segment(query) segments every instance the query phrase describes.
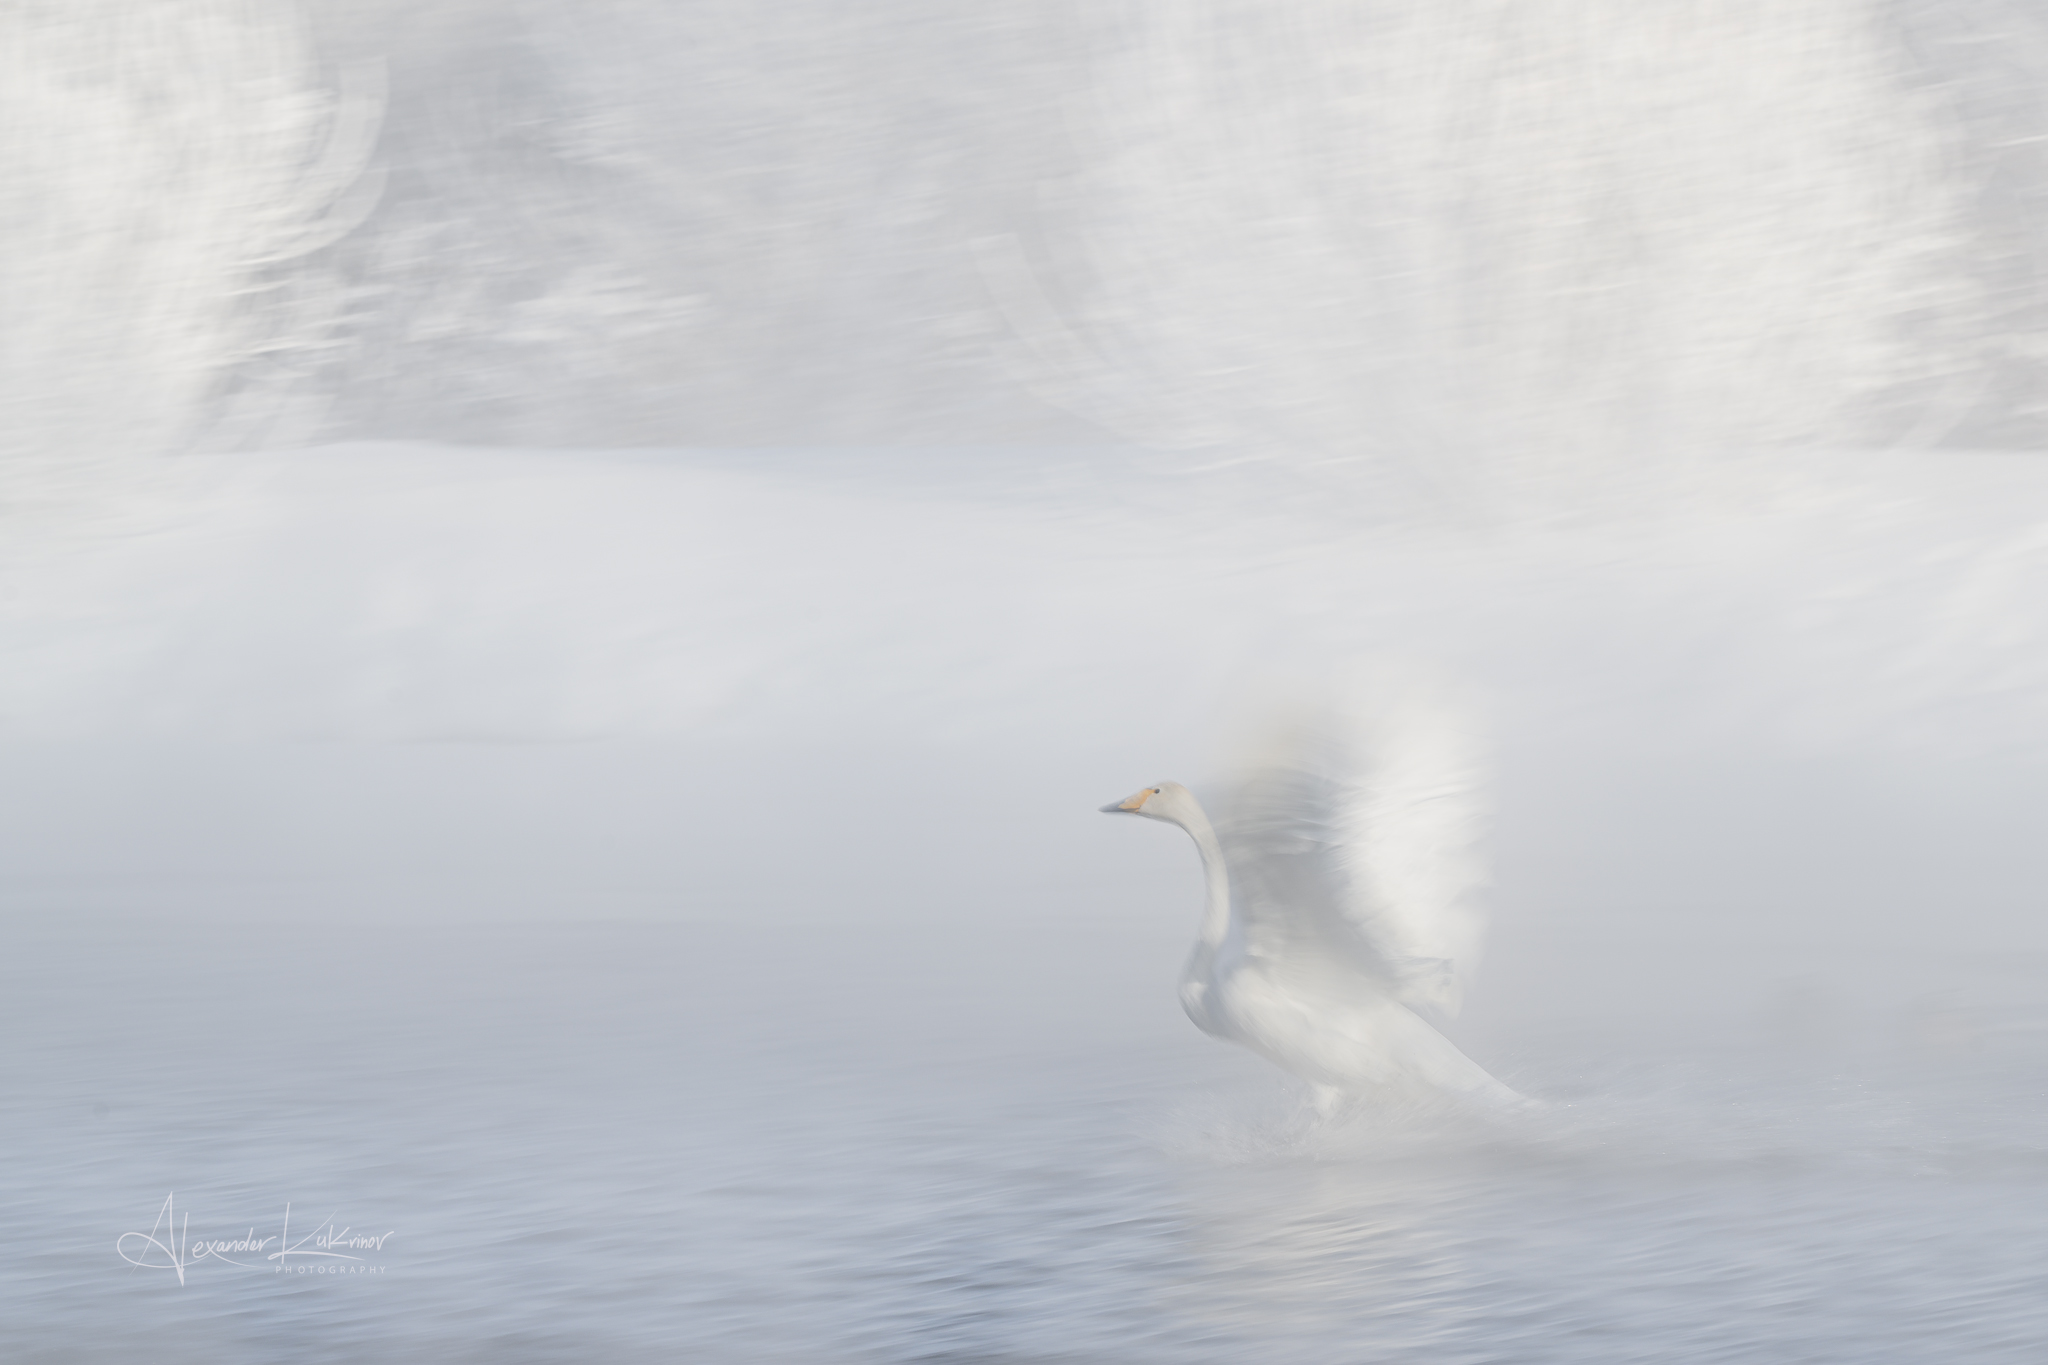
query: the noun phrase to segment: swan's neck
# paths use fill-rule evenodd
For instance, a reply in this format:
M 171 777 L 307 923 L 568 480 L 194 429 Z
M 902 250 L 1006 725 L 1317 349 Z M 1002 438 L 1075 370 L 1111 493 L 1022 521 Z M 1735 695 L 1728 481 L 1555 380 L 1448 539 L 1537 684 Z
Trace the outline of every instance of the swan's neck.
M 1200 944 L 1212 949 L 1222 943 L 1228 931 L 1230 916 L 1230 891 L 1228 874 L 1220 844 L 1205 814 L 1196 806 L 1181 823 L 1190 834 L 1198 848 L 1205 876 L 1206 902 L 1200 933 Z

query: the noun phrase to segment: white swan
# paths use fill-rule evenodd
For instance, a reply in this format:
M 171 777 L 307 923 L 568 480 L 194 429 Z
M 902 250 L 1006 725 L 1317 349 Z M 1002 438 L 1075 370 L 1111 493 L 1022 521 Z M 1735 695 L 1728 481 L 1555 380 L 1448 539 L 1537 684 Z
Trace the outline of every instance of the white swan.
M 1358 748 L 1324 734 L 1296 746 L 1286 762 L 1266 765 L 1245 783 L 1221 839 L 1190 790 L 1163 782 L 1101 809 L 1177 824 L 1191 835 L 1202 858 L 1207 896 L 1201 931 L 1183 973 L 1180 996 L 1189 1017 L 1208 1034 L 1241 1044 L 1316 1085 L 1318 1106 L 1328 1113 L 1342 1093 L 1444 1092 L 1489 1106 L 1518 1107 L 1529 1102 L 1474 1063 L 1410 1006 L 1455 1014 L 1480 923 L 1467 898 L 1479 879 L 1472 847 L 1477 812 L 1469 768 L 1429 736 L 1402 735 L 1379 745 L 1361 777 Z

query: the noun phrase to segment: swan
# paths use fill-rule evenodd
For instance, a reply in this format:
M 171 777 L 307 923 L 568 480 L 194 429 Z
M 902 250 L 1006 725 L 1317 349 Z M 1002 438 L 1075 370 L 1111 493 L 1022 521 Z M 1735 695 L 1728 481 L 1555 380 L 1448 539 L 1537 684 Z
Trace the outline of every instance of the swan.
M 1471 848 L 1476 812 L 1470 769 L 1452 736 L 1425 728 L 1381 732 L 1363 779 L 1357 775 L 1358 747 L 1313 733 L 1282 761 L 1267 763 L 1243 784 L 1221 838 L 1191 790 L 1175 782 L 1158 782 L 1100 810 L 1178 825 L 1197 845 L 1207 894 L 1200 931 L 1180 981 L 1180 1001 L 1194 1024 L 1212 1036 L 1242 1045 L 1315 1085 L 1316 1106 L 1327 1116 L 1348 1095 L 1445 1094 L 1490 1108 L 1519 1108 L 1531 1103 L 1476 1064 L 1416 1011 L 1456 1014 L 1464 969 L 1477 945 L 1479 922 L 1468 896 L 1480 880 Z

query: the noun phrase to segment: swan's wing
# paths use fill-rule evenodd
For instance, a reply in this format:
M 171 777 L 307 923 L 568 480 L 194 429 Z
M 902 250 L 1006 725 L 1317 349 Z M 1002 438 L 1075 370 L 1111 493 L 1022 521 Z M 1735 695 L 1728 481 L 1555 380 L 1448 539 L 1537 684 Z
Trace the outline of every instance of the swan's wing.
M 1336 961 L 1368 974 L 1398 1000 L 1455 1015 L 1477 956 L 1484 928 L 1478 896 L 1487 881 L 1481 847 L 1487 795 L 1482 749 L 1466 708 L 1445 697 L 1414 688 L 1352 707 L 1328 706 L 1297 716 L 1266 745 L 1246 776 L 1220 832 L 1247 951 L 1268 958 Z

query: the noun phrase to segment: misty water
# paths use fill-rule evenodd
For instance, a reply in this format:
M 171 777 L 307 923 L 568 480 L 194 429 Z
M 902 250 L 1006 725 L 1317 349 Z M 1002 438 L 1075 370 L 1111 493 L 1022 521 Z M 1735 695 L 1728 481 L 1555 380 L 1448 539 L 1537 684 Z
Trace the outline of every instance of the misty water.
M 1772 1360 L 2030 1359 L 2044 1332 L 2048 943 L 2032 831 L 2048 775 L 2026 740 L 2031 692 L 1962 683 L 2033 658 L 2024 633 L 1986 629 L 1967 659 L 1923 650 L 1965 595 L 1979 612 L 2021 622 L 2044 562 L 2025 509 L 2048 475 L 2007 456 L 1869 458 L 1825 496 L 1798 490 L 1722 518 L 1692 517 L 1647 548 L 1632 522 L 1317 535 L 1351 519 L 1344 488 L 1262 520 L 1250 515 L 1238 473 L 1165 479 L 1144 457 L 785 454 L 741 468 L 720 453 L 542 454 L 386 446 L 225 458 L 163 501 L 38 547 L 41 592 L 10 607 L 20 657 L 8 704 L 52 733 L 9 745 L 7 1222 L 32 1245 L 4 1284 L 21 1359 L 104 1359 L 252 1346 L 342 1358 Z M 1423 643 L 1486 695 L 1496 743 L 1493 934 L 1457 1038 L 1543 1108 L 1507 1118 L 1367 1104 L 1325 1121 L 1305 1087 L 1200 1035 L 1173 993 L 1201 896 L 1191 851 L 1176 832 L 1104 819 L 1094 808 L 1135 783 L 1175 773 L 1210 791 L 1237 705 L 1271 672 Z M 352 1277 L 265 1259 L 323 1226 L 384 1237 Z M 242 1267 L 201 1258 L 183 1271 L 124 1235 L 275 1238 Z M 678 672 L 686 646 L 726 661 L 728 673 Z M 1852 584 L 1901 581 L 1874 618 Z M 1964 527 L 1981 556 L 1942 558 Z
M 1320 1128 L 1285 1084 L 1170 1018 L 1173 935 L 1058 918 L 997 928 L 527 927 L 489 932 L 272 926 L 66 935 L 9 976 L 10 1033 L 34 1041 L 8 1068 L 17 1121 L 8 1220 L 31 1243 L 7 1283 L 18 1360 L 314 1350 L 331 1359 L 777 1359 L 1228 1360 L 2024 1360 L 2039 1348 L 2044 1123 L 2042 1048 L 1908 1037 L 1839 1052 L 1726 1032 L 1527 1026 L 1482 1055 L 1553 1106 L 1511 1123 L 1375 1114 Z M 177 1279 L 114 1259 L 115 1236 L 149 1229 L 171 1189 L 195 1237 L 271 1236 L 324 1219 L 389 1237 L 354 1280 L 201 1261 Z M 1072 938 L 1092 945 L 1079 968 L 1054 946 Z
M 2047 27 L 2020 3 L 1258 0 L 1112 6 L 733 4 L 69 0 L 0 16 L 0 1223 L 0 1351 L 10 1363 L 302 1356 L 348 1361 L 2034 1362 L 2048 1343 L 2048 863 L 2038 824 L 2048 797 Z M 1483 750 L 1488 929 L 1454 1041 L 1537 1105 L 1509 1115 L 1368 1095 L 1326 1115 L 1300 1081 L 1193 1028 L 1174 993 L 1203 899 L 1195 855 L 1179 832 L 1098 813 L 1139 784 L 1179 779 L 1217 807 L 1276 697 L 1420 679 Z

